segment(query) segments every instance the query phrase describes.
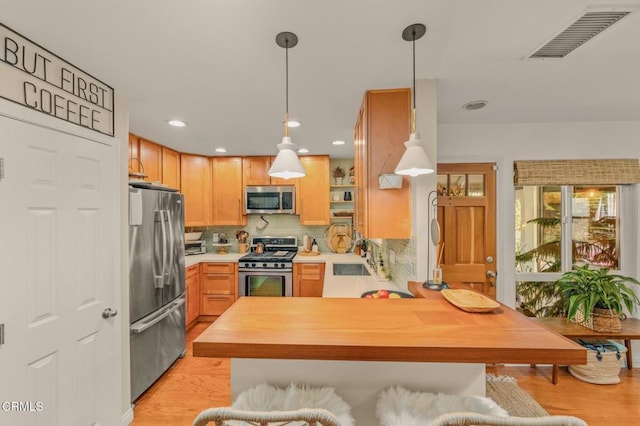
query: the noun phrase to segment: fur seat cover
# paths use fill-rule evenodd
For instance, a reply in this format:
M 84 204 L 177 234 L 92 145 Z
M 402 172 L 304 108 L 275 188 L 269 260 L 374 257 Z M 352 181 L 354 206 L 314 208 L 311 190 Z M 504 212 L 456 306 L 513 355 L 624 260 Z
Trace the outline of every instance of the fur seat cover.
M 236 409 L 251 411 L 286 411 L 304 408 L 322 408 L 334 414 L 340 422 L 341 426 L 354 426 L 354 420 L 351 414 L 351 408 L 341 397 L 337 395 L 334 388 L 328 387 L 315 387 L 304 385 L 291 384 L 285 389 L 266 384 L 261 384 L 253 388 L 241 392 L 231 406 Z M 289 425 L 307 424 L 302 422 L 293 422 Z
M 475 396 L 453 395 L 440 393 L 418 392 L 410 391 L 400 386 L 395 386 L 382 391 L 379 396 L 376 408 L 376 414 L 382 426 L 426 426 L 431 425 L 434 419 L 443 414 L 453 412 L 473 412 L 483 414 L 505 417 L 509 414 L 490 398 Z

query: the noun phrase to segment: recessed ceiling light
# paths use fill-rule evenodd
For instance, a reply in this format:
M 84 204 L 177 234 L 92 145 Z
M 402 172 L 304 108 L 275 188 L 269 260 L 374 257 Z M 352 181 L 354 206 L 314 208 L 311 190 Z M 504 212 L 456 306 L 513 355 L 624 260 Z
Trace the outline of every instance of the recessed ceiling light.
M 220 147 L 215 149 L 215 152 L 221 153 L 225 153 L 227 152 L 226 148 Z
M 169 120 L 167 120 L 167 123 L 172 126 L 177 127 L 184 127 L 188 124 L 187 123 L 181 120 L 173 119 Z
M 333 145 L 344 145 L 345 143 L 346 142 L 341 140 L 337 140 L 332 142 Z
M 488 103 L 488 101 L 482 100 L 475 100 L 477 101 L 472 101 L 467 103 L 463 105 L 463 109 L 470 111 L 477 110 L 484 108 Z
M 301 154 L 307 153 L 310 151 L 306 148 L 300 148 L 296 151 L 299 153 L 303 153 Z
M 293 128 L 299 127 L 302 124 L 298 121 L 294 120 L 290 120 L 286 123 L 288 123 L 288 127 Z

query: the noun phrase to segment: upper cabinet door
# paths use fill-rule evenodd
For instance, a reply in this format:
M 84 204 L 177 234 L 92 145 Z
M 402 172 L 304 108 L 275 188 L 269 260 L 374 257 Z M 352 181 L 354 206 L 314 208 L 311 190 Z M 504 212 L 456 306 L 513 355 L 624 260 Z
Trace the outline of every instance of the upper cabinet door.
M 270 156 L 255 156 L 253 157 L 244 157 L 242 160 L 243 179 L 244 185 L 270 185 L 271 181 L 268 172 L 271 162 Z
M 212 184 L 211 163 L 209 157 L 187 154 L 181 154 L 181 187 L 185 202 L 184 210 L 185 222 L 185 227 L 192 226 L 207 226 L 211 224 L 211 188 Z
M 243 184 L 242 180 L 243 174 L 243 159 L 240 157 L 212 157 L 213 189 L 213 202 L 212 207 L 213 211 L 212 222 L 213 225 L 246 225 L 247 221 L 243 206 Z
M 323 155 L 317 156 L 304 156 L 300 157 L 302 164 L 306 171 L 306 176 L 302 178 L 296 179 L 299 181 L 297 198 L 298 202 L 301 225 L 330 225 L 330 163 L 329 156 Z
M 170 187 L 171 188 L 180 189 L 180 154 L 177 152 L 163 146 L 162 149 L 162 183 Z
M 162 146 L 147 140 L 140 138 L 140 147 L 139 158 L 144 169 L 144 173 L 148 176 L 144 180 L 151 182 L 162 182 Z
M 411 96 L 410 89 L 370 90 L 365 95 L 363 108 L 355 132 L 355 162 L 358 175 L 356 179 L 356 229 L 368 238 L 397 239 L 407 239 L 411 237 L 411 182 L 408 176 L 403 176 L 402 189 L 379 189 L 378 175 L 382 173 L 392 173 L 403 154 L 405 149 L 403 142 L 407 140 L 410 132 Z

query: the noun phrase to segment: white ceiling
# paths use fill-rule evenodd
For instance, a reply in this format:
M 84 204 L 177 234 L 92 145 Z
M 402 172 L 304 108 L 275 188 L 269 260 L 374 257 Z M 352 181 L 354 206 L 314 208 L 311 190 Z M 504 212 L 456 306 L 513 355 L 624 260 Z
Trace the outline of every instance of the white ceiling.
M 621 3 L 609 0 L 521 0 L 171 0 L 0 0 L 0 22 L 34 41 L 111 86 L 130 103 L 130 131 L 183 152 L 213 155 L 215 147 L 226 146 L 229 155 L 275 154 L 281 138 L 285 103 L 285 51 L 274 43 L 276 34 L 284 30 L 298 34 L 300 44 L 289 51 L 289 110 L 303 125 L 290 131 L 294 143 L 310 148 L 310 152 L 342 157 L 352 157 L 352 131 L 364 90 L 411 86 L 411 43 L 400 38 L 403 28 L 419 21 L 427 26 L 427 35 L 416 42 L 416 78 L 438 80 L 438 123 L 489 123 L 640 120 L 640 11 L 630 15 L 562 60 L 521 60 L 584 12 L 588 6 L 614 6 Z M 490 101 L 486 109 L 470 112 L 462 109 L 463 103 L 480 99 Z M 185 119 L 190 125 L 182 129 L 169 128 L 164 121 L 171 118 Z M 343 147 L 334 147 L 330 143 L 337 138 L 349 142 Z M 640 0 L 623 0 L 623 4 L 640 8 Z

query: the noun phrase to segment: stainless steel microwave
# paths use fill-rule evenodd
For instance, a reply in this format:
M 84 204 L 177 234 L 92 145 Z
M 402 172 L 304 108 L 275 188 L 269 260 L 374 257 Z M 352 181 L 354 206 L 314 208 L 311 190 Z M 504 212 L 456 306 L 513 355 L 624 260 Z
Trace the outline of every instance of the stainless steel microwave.
M 246 186 L 245 193 L 245 214 L 295 214 L 295 186 Z

